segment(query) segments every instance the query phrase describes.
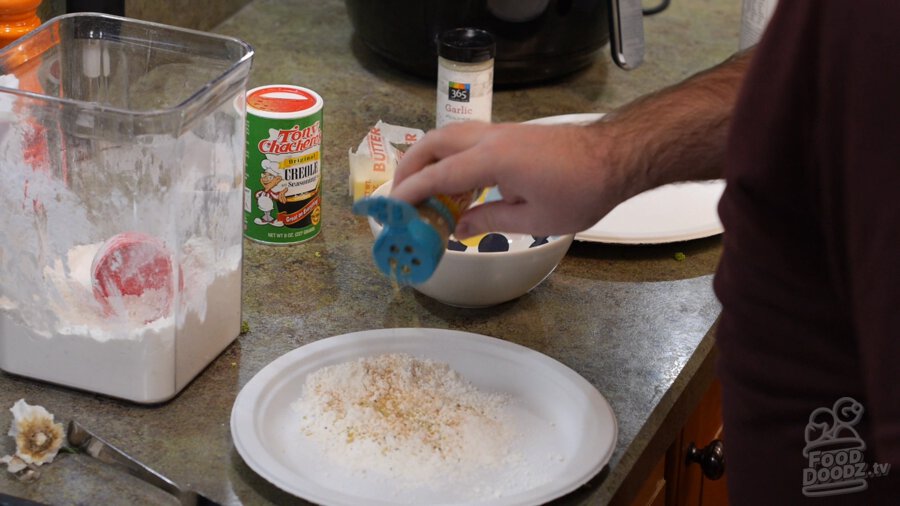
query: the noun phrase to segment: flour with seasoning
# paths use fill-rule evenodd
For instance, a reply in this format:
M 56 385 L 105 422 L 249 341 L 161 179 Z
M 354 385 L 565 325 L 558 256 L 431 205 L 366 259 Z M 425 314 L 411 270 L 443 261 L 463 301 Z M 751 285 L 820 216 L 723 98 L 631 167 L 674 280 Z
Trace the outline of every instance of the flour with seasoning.
M 351 472 L 379 474 L 398 483 L 413 486 L 469 478 L 482 471 L 521 464 L 521 456 L 515 449 L 521 438 L 510 409 L 512 401 L 509 396 L 479 391 L 446 364 L 402 354 L 384 354 L 325 367 L 309 375 L 306 380 L 303 396 L 292 405 L 300 421 L 299 428 L 304 436 L 316 442 L 328 459 Z M 498 494 L 498 488 L 485 488 L 486 493 Z

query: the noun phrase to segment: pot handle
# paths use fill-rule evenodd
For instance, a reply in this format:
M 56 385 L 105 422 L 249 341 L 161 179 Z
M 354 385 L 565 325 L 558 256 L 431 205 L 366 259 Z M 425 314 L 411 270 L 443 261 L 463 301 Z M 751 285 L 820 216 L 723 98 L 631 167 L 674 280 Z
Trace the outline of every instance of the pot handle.
M 613 60 L 621 69 L 632 70 L 638 67 L 643 62 L 644 54 L 644 37 L 642 4 L 641 0 L 610 0 L 610 44 Z

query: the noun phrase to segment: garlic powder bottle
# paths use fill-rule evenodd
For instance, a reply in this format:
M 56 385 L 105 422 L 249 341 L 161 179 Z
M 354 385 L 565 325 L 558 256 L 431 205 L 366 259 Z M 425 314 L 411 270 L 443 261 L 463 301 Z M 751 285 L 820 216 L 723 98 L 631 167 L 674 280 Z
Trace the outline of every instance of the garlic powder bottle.
M 438 128 L 450 122 L 476 120 L 491 121 L 495 44 L 492 34 L 484 30 L 472 28 L 459 28 L 442 32 L 437 40 L 438 50 L 437 99 L 436 124 Z

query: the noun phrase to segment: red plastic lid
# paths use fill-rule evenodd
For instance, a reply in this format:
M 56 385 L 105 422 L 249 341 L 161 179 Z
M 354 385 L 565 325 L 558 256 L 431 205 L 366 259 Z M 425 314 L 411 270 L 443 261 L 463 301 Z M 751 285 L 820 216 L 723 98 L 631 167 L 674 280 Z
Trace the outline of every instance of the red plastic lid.
M 144 297 L 150 290 L 155 292 L 153 297 L 146 297 L 142 313 L 148 322 L 164 316 L 169 313 L 174 295 L 173 277 L 175 276 L 171 254 L 160 239 L 146 234 L 135 232 L 126 232 L 111 237 L 97 252 L 92 265 L 92 283 L 94 296 L 107 313 L 114 313 L 110 298 L 128 296 Z
M 285 85 L 271 85 L 255 88 L 247 93 L 247 105 L 257 113 L 294 114 L 314 112 L 322 107 L 322 99 L 318 94 L 311 90 L 297 86 Z

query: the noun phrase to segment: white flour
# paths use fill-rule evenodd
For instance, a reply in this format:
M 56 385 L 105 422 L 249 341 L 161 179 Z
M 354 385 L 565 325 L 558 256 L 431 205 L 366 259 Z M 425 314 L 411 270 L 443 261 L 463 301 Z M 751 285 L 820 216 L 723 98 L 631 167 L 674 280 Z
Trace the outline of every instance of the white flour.
M 301 433 L 315 442 L 329 460 L 352 473 L 380 475 L 404 487 L 418 487 L 455 482 L 476 482 L 479 474 L 520 465 L 522 456 L 516 450 L 521 438 L 508 396 L 481 392 L 462 378 L 446 364 L 420 359 L 404 354 L 386 354 L 325 367 L 308 376 L 302 397 L 292 405 L 300 420 Z M 476 495 L 502 495 L 502 484 L 471 491 Z
M 140 121 L 115 115 L 81 114 L 74 123 L 56 107 L 6 94 L 0 106 L 0 160 L 3 182 L 0 194 L 0 370 L 144 403 L 164 401 L 174 396 L 239 334 L 241 313 L 241 182 L 244 138 L 243 123 L 231 100 L 190 125 L 191 131 L 181 132 L 172 124 L 170 133 L 138 134 Z M 109 301 L 117 311 L 111 316 L 94 297 L 90 277 L 91 262 L 101 243 L 123 231 L 148 234 L 164 242 L 184 282 L 183 288 L 145 291 L 141 296 L 113 296 Z M 170 127 L 161 123 L 155 127 L 162 131 Z M 160 306 L 168 310 L 158 318 Z
M 61 259 L 45 271 L 45 278 L 58 294 L 51 309 L 59 317 L 55 329 L 50 333 L 36 331 L 21 324 L 17 309 L 8 298 L 0 299 L 0 327 L 4 331 L 0 343 L 0 364 L 5 371 L 141 402 L 156 402 L 168 399 L 180 390 L 236 337 L 240 327 L 241 304 L 240 297 L 241 247 L 233 247 L 216 261 L 215 251 L 207 241 L 193 241 L 184 246 L 185 255 L 181 262 L 185 289 L 175 296 L 175 310 L 168 316 L 144 324 L 141 307 L 146 304 L 136 297 L 122 302 L 131 309 L 128 316 L 113 318 L 106 316 L 92 294 L 90 279 L 90 264 L 100 244 L 77 246 L 71 249 L 64 264 Z

